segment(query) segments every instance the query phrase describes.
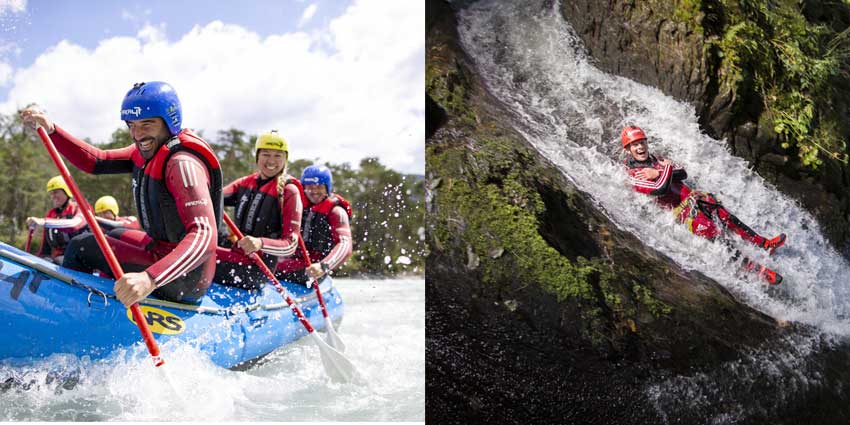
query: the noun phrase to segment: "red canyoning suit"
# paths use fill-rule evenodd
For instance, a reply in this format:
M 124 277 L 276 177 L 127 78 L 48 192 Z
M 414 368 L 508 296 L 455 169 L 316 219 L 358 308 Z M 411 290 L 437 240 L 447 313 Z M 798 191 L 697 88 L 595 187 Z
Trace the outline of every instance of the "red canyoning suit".
M 693 191 L 682 181 L 688 177 L 684 168 L 673 164 L 661 165 L 662 158 L 651 154 L 647 161 L 639 162 L 630 156 L 623 162 L 629 173 L 629 183 L 639 192 L 655 196 L 657 203 L 666 209 L 671 209 L 676 214 L 679 221 L 686 224 L 691 232 L 699 236 L 712 240 L 719 236 L 721 232 L 717 225 L 717 221 L 747 241 L 760 247 L 764 246 L 765 238 L 759 235 L 730 213 L 712 194 L 699 191 Z M 659 171 L 659 177 L 654 180 L 643 180 L 635 176 L 643 168 L 653 168 Z

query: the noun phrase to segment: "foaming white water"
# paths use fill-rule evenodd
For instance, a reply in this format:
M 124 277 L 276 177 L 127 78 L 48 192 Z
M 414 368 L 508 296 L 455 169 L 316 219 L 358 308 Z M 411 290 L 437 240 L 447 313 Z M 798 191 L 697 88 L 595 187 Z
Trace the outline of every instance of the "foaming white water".
M 126 352 L 119 352 L 109 358 L 97 361 L 71 356 L 56 355 L 27 366 L 14 366 L 0 363 L 0 421 L 347 421 L 424 421 L 425 376 L 424 357 L 424 312 L 425 292 L 423 279 L 371 280 L 336 279 L 336 283 L 346 303 L 344 319 L 337 331 L 347 344 L 346 356 L 358 367 L 359 375 L 352 383 L 332 383 L 324 373 L 317 346 L 306 338 L 276 351 L 254 368 L 240 372 L 219 368 L 188 344 L 162 344 L 162 350 L 167 362 L 163 368 L 155 369 L 141 344 Z M 169 386 L 167 380 L 173 381 L 174 391 Z
M 501 101 L 514 117 L 511 124 L 583 191 L 589 194 L 612 221 L 687 269 L 699 271 L 724 285 L 748 304 L 776 318 L 807 323 L 833 334 L 850 336 L 850 278 L 850 266 L 825 240 L 814 217 L 749 169 L 745 161 L 728 153 L 725 142 L 713 139 L 700 132 L 693 107 L 664 95 L 659 90 L 597 70 L 582 50 L 581 43 L 559 12 L 557 2 L 481 1 L 460 13 L 459 32 L 463 48 L 473 59 L 488 90 Z M 641 126 L 650 136 L 650 151 L 660 153 L 685 167 L 690 177 L 686 182 L 692 188 L 714 193 L 731 212 L 759 233 L 771 237 L 783 231 L 789 235 L 788 243 L 772 257 L 732 236 L 736 244 L 746 255 L 780 272 L 786 278 L 778 291 L 767 291 L 764 285 L 740 274 L 722 245 L 693 236 L 646 196 L 634 192 L 628 185 L 621 163 L 624 157 L 618 133 L 628 122 Z

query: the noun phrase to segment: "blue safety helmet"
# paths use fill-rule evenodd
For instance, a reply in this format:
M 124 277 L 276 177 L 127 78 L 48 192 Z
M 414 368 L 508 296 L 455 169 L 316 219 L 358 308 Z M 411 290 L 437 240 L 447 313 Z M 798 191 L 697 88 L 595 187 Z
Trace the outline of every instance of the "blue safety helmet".
M 144 83 L 136 83 L 126 94 L 121 106 L 121 120 L 126 121 L 159 117 L 164 120 L 172 136 L 176 135 L 181 131 L 182 119 L 182 111 L 180 101 L 173 87 L 165 82 L 155 81 Z
M 301 181 L 302 185 L 306 185 L 310 184 L 315 185 L 321 184 L 325 185 L 328 194 L 331 194 L 333 190 L 332 186 L 333 184 L 333 180 L 331 172 L 325 165 L 314 165 L 305 168 L 302 174 Z

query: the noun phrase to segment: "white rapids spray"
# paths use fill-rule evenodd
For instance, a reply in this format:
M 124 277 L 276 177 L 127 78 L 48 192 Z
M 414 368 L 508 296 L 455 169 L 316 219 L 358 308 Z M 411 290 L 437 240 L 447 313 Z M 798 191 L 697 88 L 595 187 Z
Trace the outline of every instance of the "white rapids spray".
M 698 271 L 714 279 L 751 306 L 778 319 L 801 322 L 839 336 L 850 336 L 850 322 L 846 319 L 850 303 L 850 266 L 824 239 L 815 218 L 748 168 L 745 161 L 728 153 L 725 143 L 701 134 L 693 107 L 668 97 L 656 89 L 597 70 L 583 51 L 580 41 L 558 12 L 559 6 L 524 2 L 500 2 L 482 1 L 460 13 L 459 33 L 464 50 L 472 57 L 488 89 L 514 116 L 512 125 L 540 152 L 552 161 L 580 189 L 590 195 L 611 220 L 686 269 Z M 734 237 L 736 246 L 751 258 L 783 274 L 782 293 L 772 297 L 764 285 L 740 275 L 723 246 L 692 235 L 647 196 L 636 193 L 626 184 L 619 133 L 627 123 L 639 124 L 649 135 L 651 152 L 658 152 L 686 168 L 690 187 L 716 194 L 729 210 L 760 234 L 771 237 L 783 231 L 789 235 L 788 243 L 772 257 Z
M 358 368 L 359 377 L 349 383 L 333 383 L 325 373 L 315 344 L 306 338 L 281 348 L 247 371 L 232 371 L 218 367 L 189 343 L 161 344 L 169 376 L 180 396 L 165 387 L 161 371 L 153 366 L 142 343 L 97 361 L 70 355 L 54 355 L 27 366 L 15 366 L 0 362 L 0 421 L 247 421 L 254 422 L 277 421 L 381 421 L 425 421 L 425 321 L 424 316 L 425 286 L 423 278 L 413 279 L 369 280 L 336 279 L 335 283 L 345 299 L 345 315 L 339 332 L 349 346 L 345 353 Z

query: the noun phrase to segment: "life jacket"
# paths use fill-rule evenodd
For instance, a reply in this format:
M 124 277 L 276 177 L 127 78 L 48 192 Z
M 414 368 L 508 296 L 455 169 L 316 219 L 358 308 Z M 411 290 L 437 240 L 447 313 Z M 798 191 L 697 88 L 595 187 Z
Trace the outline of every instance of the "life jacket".
M 87 228 L 84 226 L 75 232 L 68 232 L 58 228 L 45 228 L 45 240 L 51 251 L 51 256 L 54 257 L 61 255 L 71 238 L 81 233 Z M 73 199 L 69 198 L 62 209 L 57 208 L 53 208 L 48 211 L 45 218 L 50 219 L 70 219 L 75 217 L 79 211 L 77 203 Z
M 167 190 L 164 178 L 167 163 L 171 156 L 179 152 L 188 152 L 199 158 L 206 167 L 211 178 L 209 190 L 216 221 L 216 227 L 221 227 L 222 201 L 222 174 L 218 159 L 207 143 L 186 128 L 177 135 L 161 146 L 150 160 L 146 161 L 138 149 L 131 154 L 134 165 L 132 182 L 136 206 L 139 213 L 142 227 L 154 240 L 178 243 L 187 232 L 179 216 L 174 198 Z
M 243 234 L 258 237 L 264 237 L 272 239 L 277 239 L 281 237 L 282 226 L 281 219 L 281 205 L 283 193 L 278 192 L 276 176 L 268 180 L 258 187 L 260 182 L 259 173 L 255 173 L 246 181 L 247 185 L 238 187 L 236 195 L 237 202 L 234 221 Z M 303 200 L 303 189 L 299 180 L 287 175 L 285 184 L 294 184 Z
M 302 221 L 301 233 L 309 253 L 311 259 L 321 259 L 328 255 L 335 245 L 333 234 L 329 219 L 332 210 L 337 206 L 342 206 L 351 221 L 353 215 L 350 203 L 342 197 L 336 194 L 332 194 L 320 202 L 304 209 Z

